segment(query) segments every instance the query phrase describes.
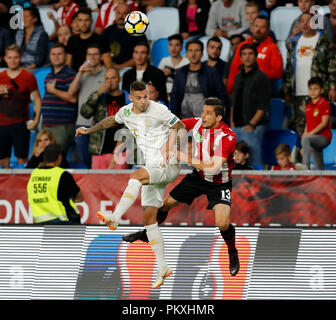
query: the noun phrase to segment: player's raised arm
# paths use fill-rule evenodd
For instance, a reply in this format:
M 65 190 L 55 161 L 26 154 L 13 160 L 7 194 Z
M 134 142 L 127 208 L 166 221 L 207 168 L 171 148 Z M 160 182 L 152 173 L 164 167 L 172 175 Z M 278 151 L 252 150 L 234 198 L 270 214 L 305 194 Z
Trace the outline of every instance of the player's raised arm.
M 116 126 L 118 124 L 116 121 L 114 116 L 110 116 L 102 120 L 96 124 L 89 128 L 81 127 L 76 130 L 76 136 L 87 135 L 85 134 L 90 134 L 97 131 L 105 130 L 112 127 Z

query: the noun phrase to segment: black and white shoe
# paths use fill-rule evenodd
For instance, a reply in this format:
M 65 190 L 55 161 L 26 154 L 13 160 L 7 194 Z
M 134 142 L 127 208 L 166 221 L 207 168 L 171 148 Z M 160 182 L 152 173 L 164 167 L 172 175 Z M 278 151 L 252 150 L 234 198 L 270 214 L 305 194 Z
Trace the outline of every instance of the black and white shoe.
M 235 248 L 235 250 L 230 250 L 229 252 L 230 268 L 230 272 L 231 276 L 235 276 L 238 273 L 240 266 L 238 252 Z
M 144 242 L 149 242 L 146 231 L 146 229 L 143 229 L 143 230 L 123 236 L 123 241 L 129 242 L 131 243 L 135 241 L 140 240 Z

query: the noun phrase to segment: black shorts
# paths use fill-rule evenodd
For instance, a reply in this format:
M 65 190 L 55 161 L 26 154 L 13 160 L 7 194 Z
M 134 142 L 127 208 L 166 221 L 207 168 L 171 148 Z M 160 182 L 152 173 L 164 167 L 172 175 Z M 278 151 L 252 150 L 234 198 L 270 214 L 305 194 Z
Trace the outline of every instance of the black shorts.
M 26 126 L 26 122 L 21 122 L 16 124 L 5 126 L 0 126 L 0 159 L 11 158 L 12 146 L 14 146 L 14 155 L 18 158 L 26 159 L 28 156 L 29 146 L 30 132 Z
M 220 203 L 225 204 L 231 206 L 231 200 L 232 182 L 231 180 L 226 183 L 215 183 L 209 182 L 205 180 L 199 175 L 197 171 L 193 171 L 192 173 L 186 175 L 184 179 L 170 192 L 170 196 L 174 199 L 179 202 L 184 203 L 191 205 L 194 199 L 202 195 L 206 195 L 208 200 L 208 204 L 207 209 L 212 209 L 215 205 Z

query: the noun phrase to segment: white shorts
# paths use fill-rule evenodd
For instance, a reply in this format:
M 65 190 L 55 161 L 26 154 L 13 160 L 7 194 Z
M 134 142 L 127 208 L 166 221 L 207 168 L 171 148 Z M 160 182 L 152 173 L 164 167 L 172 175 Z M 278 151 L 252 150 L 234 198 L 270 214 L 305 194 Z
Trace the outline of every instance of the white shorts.
M 141 204 L 143 207 L 147 206 L 151 206 L 159 208 L 163 205 L 164 198 L 165 188 L 167 184 L 176 180 L 179 174 L 180 166 L 178 165 L 174 165 L 170 164 L 165 167 L 147 167 L 149 166 L 142 167 L 148 172 L 149 176 L 149 185 L 142 185 L 141 198 Z

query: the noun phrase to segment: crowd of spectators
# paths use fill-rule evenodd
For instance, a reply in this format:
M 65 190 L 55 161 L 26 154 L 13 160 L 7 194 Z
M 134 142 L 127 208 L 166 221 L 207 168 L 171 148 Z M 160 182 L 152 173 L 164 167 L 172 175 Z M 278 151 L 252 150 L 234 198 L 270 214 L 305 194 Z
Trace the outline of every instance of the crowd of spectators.
M 107 116 L 114 115 L 124 104 L 129 103 L 128 95 L 131 83 L 136 80 L 142 80 L 148 83 L 151 98 L 167 105 L 180 118 L 199 117 L 206 97 L 219 97 L 226 106 L 225 121 L 237 135 L 236 169 L 266 168 L 262 158 L 262 140 L 268 125 L 268 119 L 272 97 L 283 98 L 292 115 L 287 126 L 305 139 L 304 149 L 297 153 L 297 161 L 303 161 L 308 169 L 307 150 L 319 159 L 316 167 L 323 169 L 323 159 L 321 165 L 321 150 L 329 145 L 331 137 L 316 145 L 307 136 L 318 136 L 331 128 L 331 106 L 336 98 L 336 0 L 332 0 L 328 3 L 312 0 L 261 0 L 257 1 L 235 0 L 62 0 L 3 1 L 0 5 L 0 77 L 0 163 L 2 168 L 9 168 L 12 149 L 20 164 L 30 168 L 38 165 L 47 144 L 56 142 L 61 146 L 65 161 L 62 165 L 66 167 L 73 162 L 94 169 L 129 167 L 125 165 L 118 166 L 114 154 L 121 149 L 123 143 L 114 138 L 118 128 L 90 136 L 75 137 L 75 129 L 81 126 L 90 126 Z M 162 59 L 157 67 L 152 64 L 151 55 L 152 42 L 144 35 L 137 37 L 129 35 L 124 28 L 124 19 L 130 11 L 139 10 L 146 13 L 154 8 L 164 6 L 176 7 L 179 14 L 179 32 L 168 37 L 169 56 Z M 286 42 L 287 58 L 284 62 L 274 33 L 271 29 L 270 16 L 277 6 L 297 6 L 302 12 L 291 26 Z M 323 24 L 315 28 L 311 22 L 314 17 L 310 10 L 314 4 L 329 5 L 330 13 L 323 16 Z M 15 4 L 22 7 L 23 28 L 14 29 L 10 27 L 11 14 L 9 9 Z M 41 7 L 54 9 L 55 14 L 48 12 L 48 19 L 53 22 L 55 32 L 48 35 L 41 20 L 40 11 Z M 41 98 L 34 71 L 42 67 L 51 67 L 44 80 L 44 91 Z M 320 119 L 307 129 L 307 105 L 312 106 Z M 230 41 L 231 49 L 227 61 L 220 59 L 224 38 Z M 312 85 L 321 85 L 321 101 L 313 97 L 308 84 L 313 77 Z M 30 155 L 28 154 L 29 140 L 29 130 L 39 131 Z M 288 150 L 283 146 L 276 150 L 276 157 L 288 158 Z M 288 161 L 283 165 L 274 166 L 275 171 L 296 168 Z M 29 104 L 34 105 L 34 116 L 29 114 Z M 199 39 L 208 36 L 206 44 Z M 97 13 L 97 20 L 93 20 L 93 12 Z M 208 60 L 202 59 L 204 51 Z

